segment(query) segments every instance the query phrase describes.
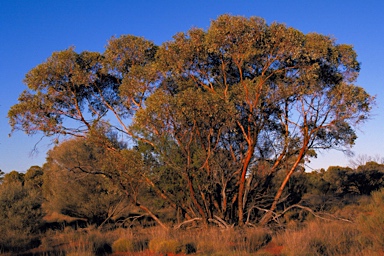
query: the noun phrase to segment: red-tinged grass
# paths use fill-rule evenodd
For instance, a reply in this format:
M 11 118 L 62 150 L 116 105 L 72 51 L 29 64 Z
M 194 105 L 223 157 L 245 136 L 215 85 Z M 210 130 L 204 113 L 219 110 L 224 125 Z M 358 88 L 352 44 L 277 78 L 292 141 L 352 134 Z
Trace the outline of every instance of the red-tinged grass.
M 176 254 L 172 253 L 163 253 L 153 252 L 149 250 L 144 250 L 146 251 L 136 252 L 131 252 L 121 253 L 123 252 L 115 253 L 111 254 L 111 256 L 186 256 L 186 254 L 184 253 L 180 253 Z
M 282 254 L 284 247 L 284 246 L 276 244 L 276 243 L 272 241 L 272 242 L 265 246 L 261 251 L 265 252 L 271 255 L 276 256 L 282 255 Z

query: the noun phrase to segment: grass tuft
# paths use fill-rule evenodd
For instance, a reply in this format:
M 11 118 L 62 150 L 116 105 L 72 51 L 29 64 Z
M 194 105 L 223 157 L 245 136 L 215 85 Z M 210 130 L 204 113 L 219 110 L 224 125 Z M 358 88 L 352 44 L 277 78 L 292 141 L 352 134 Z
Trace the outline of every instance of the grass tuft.
M 133 252 L 134 250 L 134 245 L 133 241 L 130 240 L 126 238 L 119 238 L 119 239 L 114 242 L 113 241 L 112 247 L 112 251 L 115 252 Z
M 159 253 L 178 253 L 182 252 L 182 244 L 178 241 L 174 239 L 169 240 L 165 240 L 160 238 L 158 239 L 154 239 L 149 242 L 149 247 L 150 251 L 156 252 Z

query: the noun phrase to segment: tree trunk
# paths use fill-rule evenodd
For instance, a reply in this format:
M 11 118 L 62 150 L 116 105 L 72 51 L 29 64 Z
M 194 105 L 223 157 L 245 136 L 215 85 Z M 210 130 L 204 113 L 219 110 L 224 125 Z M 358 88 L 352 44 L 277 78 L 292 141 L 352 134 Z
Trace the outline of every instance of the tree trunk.
M 197 209 L 202 218 L 204 226 L 205 225 L 207 225 L 207 219 L 208 219 L 206 214 L 204 211 L 204 210 L 200 204 L 197 200 L 194 188 L 193 187 L 193 183 L 191 179 L 191 176 L 190 178 L 188 174 L 188 186 L 190 193 L 191 200 L 193 204 Z
M 245 158 L 239 182 L 238 202 L 238 222 L 239 226 L 243 226 L 244 223 L 243 218 L 244 210 L 244 206 L 246 202 L 246 199 L 244 199 L 246 176 L 248 169 L 249 164 L 252 158 L 254 150 L 254 146 L 253 145 L 249 147 L 246 158 Z
M 169 227 L 165 225 L 161 220 L 160 222 L 160 218 L 159 220 L 156 215 L 146 207 L 145 206 L 140 204 L 141 203 L 136 202 L 136 206 L 137 206 L 141 209 L 148 213 L 148 215 L 154 219 L 161 227 L 165 229 L 169 229 Z
M 290 170 L 286 175 L 274 198 L 274 200 L 269 210 L 263 217 L 260 222 L 260 223 L 263 227 L 264 225 L 268 224 L 272 217 L 273 213 L 277 206 L 278 202 L 280 199 L 284 189 L 292 175 L 303 158 L 305 154 L 306 148 L 306 144 L 308 143 L 305 143 L 305 144 L 300 151 L 296 161 Z

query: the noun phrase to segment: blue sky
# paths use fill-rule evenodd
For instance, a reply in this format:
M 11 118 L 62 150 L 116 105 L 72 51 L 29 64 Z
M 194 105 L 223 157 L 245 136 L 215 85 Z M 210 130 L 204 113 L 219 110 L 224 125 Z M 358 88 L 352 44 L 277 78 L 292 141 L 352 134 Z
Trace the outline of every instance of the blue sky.
M 85 50 L 103 52 L 108 39 L 125 34 L 142 36 L 159 44 L 172 39 L 174 34 L 196 27 L 207 29 L 211 20 L 216 19 L 219 15 L 227 13 L 234 15 L 263 17 L 269 24 L 275 21 L 298 29 L 305 33 L 316 32 L 333 36 L 340 43 L 353 45 L 358 55 L 358 59 L 363 65 L 357 84 L 363 87 L 371 94 L 377 96 L 377 104 L 372 113 L 372 119 L 359 128 L 357 141 L 353 150 L 356 155 L 363 154 L 372 156 L 379 155 L 384 157 L 384 117 L 383 113 L 384 103 L 384 91 L 383 87 L 384 77 L 384 0 L 368 0 L 364 1 L 304 0 L 263 0 L 157 0 L 138 1 L 126 0 L 76 0 L 57 1 L 47 0 L 0 0 L 0 169 L 6 172 L 14 170 L 23 172 L 33 165 L 41 165 L 45 162 L 46 152 L 51 147 L 50 140 L 44 139 L 37 145 L 38 153 L 31 154 L 35 144 L 39 141 L 41 136 L 37 135 L 30 137 L 18 131 L 9 138 L 10 129 L 6 116 L 10 107 L 17 103 L 18 96 L 26 87 L 22 82 L 25 74 L 31 69 L 45 60 L 55 51 L 63 50 L 74 45 L 78 52 Z M 350 159 L 337 151 L 329 151 L 320 155 L 308 165 L 315 169 L 336 165 L 346 166 Z

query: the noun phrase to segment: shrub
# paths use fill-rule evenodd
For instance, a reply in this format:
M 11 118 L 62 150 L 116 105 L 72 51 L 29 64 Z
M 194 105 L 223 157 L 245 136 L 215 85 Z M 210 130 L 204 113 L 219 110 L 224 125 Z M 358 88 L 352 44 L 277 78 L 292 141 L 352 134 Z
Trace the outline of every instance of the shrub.
M 112 251 L 115 252 L 130 252 L 134 251 L 134 243 L 126 238 L 121 238 L 112 243 Z
M 182 252 L 186 254 L 191 254 L 196 253 L 197 249 L 195 245 L 196 244 L 190 243 L 188 243 L 182 246 Z
M 158 239 L 154 239 L 149 242 L 149 249 L 154 252 L 165 253 L 180 253 L 182 250 L 182 245 L 179 241 L 172 239 L 168 240 Z
M 11 174 L 16 177 L 18 177 L 18 173 L 14 171 L 8 174 L 7 179 L 9 179 L 0 184 L 0 251 L 9 251 L 20 252 L 35 247 L 37 243 L 34 238 L 38 236 L 38 228 L 42 222 L 42 215 L 41 204 L 42 198 L 38 192 L 24 187 L 22 182 L 9 180 L 12 178 Z

